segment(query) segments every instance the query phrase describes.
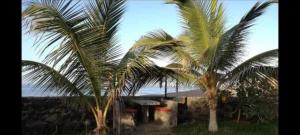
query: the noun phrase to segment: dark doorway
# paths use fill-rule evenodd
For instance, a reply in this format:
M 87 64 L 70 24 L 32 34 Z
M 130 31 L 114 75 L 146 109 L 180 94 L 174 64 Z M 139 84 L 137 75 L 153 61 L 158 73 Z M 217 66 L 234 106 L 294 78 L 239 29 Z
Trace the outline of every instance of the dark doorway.
M 148 116 L 149 122 L 155 121 L 154 120 L 155 106 L 149 106 L 149 118 Z
M 136 105 L 137 111 L 136 117 L 137 119 L 136 118 L 137 125 L 144 123 L 143 122 L 143 118 L 142 120 L 143 116 L 142 108 L 139 104 L 137 107 Z

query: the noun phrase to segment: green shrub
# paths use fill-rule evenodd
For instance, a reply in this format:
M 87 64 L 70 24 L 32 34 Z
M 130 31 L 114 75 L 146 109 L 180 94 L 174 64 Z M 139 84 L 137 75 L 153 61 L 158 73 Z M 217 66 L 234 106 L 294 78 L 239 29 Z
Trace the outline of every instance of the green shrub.
M 175 131 L 177 135 L 278 135 L 278 127 L 276 122 L 268 123 L 264 124 L 260 123 L 250 123 L 242 122 L 238 123 L 230 121 L 223 121 L 219 123 L 219 131 L 215 133 L 211 133 L 207 130 L 208 124 L 208 123 L 203 122 L 191 123 L 181 124 L 176 127 L 174 133 Z
M 229 118 L 233 118 L 237 120 L 237 121 L 242 120 L 248 120 L 260 122 L 265 122 L 276 121 L 278 117 L 278 88 L 271 85 L 265 80 L 264 81 L 260 80 L 251 79 L 237 85 L 235 89 L 236 95 L 231 94 L 227 91 L 221 91 L 220 101 L 219 99 L 221 105 L 220 109 L 223 116 Z

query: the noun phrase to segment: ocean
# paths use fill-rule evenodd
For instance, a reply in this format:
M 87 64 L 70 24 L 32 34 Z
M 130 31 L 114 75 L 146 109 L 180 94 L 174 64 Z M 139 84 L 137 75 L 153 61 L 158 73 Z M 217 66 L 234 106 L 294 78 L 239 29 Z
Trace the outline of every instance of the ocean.
M 55 96 L 59 96 L 55 93 L 51 92 L 47 92 L 43 93 L 37 88 L 35 88 L 27 84 L 23 84 L 22 87 L 22 97 L 42 97 Z M 163 95 L 165 91 L 165 89 L 163 86 L 162 88 L 156 87 L 143 87 L 145 88 L 141 88 L 137 94 L 136 95 L 136 96 L 147 95 Z M 196 88 L 190 87 L 179 87 L 179 92 L 184 91 L 186 91 L 191 90 Z M 168 87 L 167 89 L 167 93 L 171 93 L 176 92 L 176 91 L 175 87 Z

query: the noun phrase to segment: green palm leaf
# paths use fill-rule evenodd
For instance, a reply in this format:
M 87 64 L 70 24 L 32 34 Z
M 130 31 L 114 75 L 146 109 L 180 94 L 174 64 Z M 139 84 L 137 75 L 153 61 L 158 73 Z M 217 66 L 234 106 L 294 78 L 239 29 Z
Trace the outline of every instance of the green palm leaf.
M 211 65 L 211 69 L 219 70 L 224 71 L 228 71 L 232 69 L 232 68 L 237 62 L 241 57 L 243 55 L 245 43 L 245 39 L 247 38 L 249 29 L 252 25 L 254 20 L 261 15 L 265 10 L 272 2 L 267 2 L 260 4 L 258 1 L 252 8 L 240 21 L 239 24 L 236 25 L 223 34 L 223 35 L 220 41 L 216 50 L 214 60 L 212 64 Z
M 221 4 L 216 4 L 219 2 L 216 0 L 209 1 L 205 0 L 196 1 L 190 0 L 174 0 L 167 3 L 176 3 L 180 10 L 181 15 L 183 19 L 184 28 L 188 31 L 187 34 L 190 38 L 192 42 L 189 45 L 189 50 L 196 61 L 198 61 L 204 64 L 208 65 L 212 59 L 218 42 L 220 38 L 223 33 L 224 21 L 223 14 L 224 10 Z
M 58 93 L 58 94 L 67 95 L 75 95 L 79 96 L 80 95 L 84 95 L 85 92 L 82 88 L 81 90 L 77 88 L 76 84 L 78 83 L 76 82 L 72 82 L 63 75 L 54 69 L 44 64 L 32 61 L 23 60 L 22 63 L 23 68 L 22 71 L 27 73 L 24 75 L 24 79 L 32 83 L 34 86 L 39 87 L 45 92 L 46 91 L 54 91 Z
M 247 60 L 236 67 L 231 71 L 226 74 L 223 79 L 231 81 L 234 81 L 244 77 L 245 76 L 250 76 L 254 74 L 255 73 L 260 73 L 268 75 L 271 75 L 271 73 L 275 73 L 275 75 L 277 74 L 274 69 L 274 67 L 266 67 L 266 65 L 270 64 L 274 60 L 278 58 L 278 49 L 274 49 L 274 50 L 267 51 L 263 53 L 257 55 Z
M 41 53 L 44 53 L 46 49 L 58 42 L 60 42 L 59 46 L 56 49 L 46 56 L 43 62 L 53 67 L 60 63 L 62 63 L 59 71 L 69 79 L 78 83 L 80 88 L 91 88 L 89 94 L 93 94 L 96 98 L 96 104 L 100 99 L 101 91 L 105 87 L 105 82 L 107 82 L 107 71 L 112 71 L 114 66 L 119 62 L 118 58 L 120 53 L 119 45 L 117 44 L 115 36 L 121 17 L 124 11 L 124 6 L 125 0 L 107 0 L 85 1 L 85 3 L 68 1 L 46 0 L 29 2 L 27 7 L 22 14 L 24 22 L 31 22 L 24 25 L 32 32 L 36 33 L 44 39 L 39 41 L 47 44 L 43 47 L 38 44 L 41 49 Z M 83 7 L 78 5 L 87 4 Z

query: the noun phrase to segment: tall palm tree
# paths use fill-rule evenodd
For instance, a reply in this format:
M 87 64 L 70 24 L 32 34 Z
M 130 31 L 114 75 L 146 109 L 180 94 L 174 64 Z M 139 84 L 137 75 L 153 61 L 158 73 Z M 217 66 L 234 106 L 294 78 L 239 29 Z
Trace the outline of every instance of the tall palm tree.
M 109 109 L 115 101 L 119 100 L 120 95 L 130 94 L 145 85 L 156 80 L 160 74 L 160 67 L 156 66 L 150 59 L 171 50 L 170 45 L 163 44 L 146 48 L 140 47 L 132 47 L 120 60 L 120 47 L 117 41 L 116 35 L 121 17 L 124 11 L 125 0 L 91 0 L 83 1 L 61 0 L 32 0 L 27 3 L 25 8 L 22 12 L 22 23 L 25 30 L 36 35 L 38 42 L 34 44 L 40 49 L 40 54 L 48 53 L 42 63 L 23 59 L 22 64 L 24 75 L 24 79 L 36 86 L 41 88 L 42 91 L 53 91 L 60 95 L 73 96 L 79 96 L 82 100 L 89 108 L 93 114 L 97 125 L 95 130 L 97 135 L 106 134 L 106 116 Z M 92 96 L 94 100 L 88 100 L 87 96 Z M 52 46 L 53 50 L 49 50 Z
M 150 46 L 162 44 L 168 44 L 173 43 L 184 47 L 179 47 L 173 48 L 173 53 L 169 56 L 184 68 L 184 72 L 177 72 L 183 74 L 184 73 L 187 80 L 194 80 L 193 84 L 204 90 L 207 98 L 210 111 L 209 116 L 210 116 L 208 130 L 215 133 L 218 130 L 216 114 L 217 104 L 217 92 L 221 89 L 225 89 L 246 76 L 252 76 L 257 75 L 264 79 L 269 78 L 268 75 L 277 73 L 277 69 L 273 66 L 267 66 L 270 64 L 278 57 L 278 49 L 268 51 L 255 56 L 241 63 L 241 57 L 244 52 L 245 40 L 247 37 L 249 29 L 253 25 L 253 21 L 262 14 L 272 1 L 261 3 L 256 3 L 245 16 L 241 19 L 239 23 L 226 31 L 224 27 L 224 10 L 222 4 L 215 0 L 170 0 L 166 3 L 172 3 L 178 6 L 185 30 L 178 38 L 174 38 L 162 30 L 158 32 L 152 32 L 151 37 L 145 37 L 140 39 L 135 46 Z

